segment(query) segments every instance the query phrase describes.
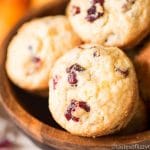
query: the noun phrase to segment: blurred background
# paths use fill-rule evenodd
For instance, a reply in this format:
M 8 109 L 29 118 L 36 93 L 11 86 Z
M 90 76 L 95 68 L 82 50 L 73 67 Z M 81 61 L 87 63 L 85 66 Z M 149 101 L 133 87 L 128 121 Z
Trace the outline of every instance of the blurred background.
M 14 25 L 26 14 L 31 10 L 40 9 L 40 7 L 41 7 L 55 0 L 0 0 L 0 44 L 5 37 Z
M 46 5 L 49 3 L 56 1 L 57 0 L 0 0 L 0 45 L 5 38 L 9 32 L 22 17 L 27 14 L 30 10 L 33 11 L 36 9 L 39 9 L 45 5 Z M 9 119 L 7 115 L 1 106 L 0 104 L 0 150 L 32 150 L 37 150 L 42 149 L 35 144 L 27 137 L 22 133 L 20 131 Z

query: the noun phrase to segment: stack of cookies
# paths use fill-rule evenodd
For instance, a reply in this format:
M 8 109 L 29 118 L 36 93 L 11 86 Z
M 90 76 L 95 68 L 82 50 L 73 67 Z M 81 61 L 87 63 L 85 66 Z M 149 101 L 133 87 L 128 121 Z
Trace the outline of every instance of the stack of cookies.
M 138 132 L 146 129 L 147 125 L 147 117 L 145 105 L 142 99 L 146 99 L 150 94 L 149 88 L 150 82 L 145 86 L 146 81 L 140 80 L 142 83 L 138 84 L 137 77 L 132 60 L 138 67 L 145 58 L 142 53 L 131 60 L 127 55 L 124 50 L 132 51 L 150 32 L 150 0 L 79 0 L 81 1 L 71 0 L 66 9 L 67 16 L 60 15 L 58 16 L 50 16 L 43 18 L 36 19 L 24 24 L 9 44 L 6 63 L 6 71 L 11 81 L 21 88 L 30 92 L 35 93 L 40 95 L 49 91 L 49 109 L 55 121 L 62 127 L 71 133 L 75 135 L 90 137 L 102 136 L 114 133 L 123 134 Z M 141 85 L 143 94 L 140 94 L 138 85 Z M 141 76 L 142 69 L 137 73 Z M 150 73 L 145 77 L 149 78 Z

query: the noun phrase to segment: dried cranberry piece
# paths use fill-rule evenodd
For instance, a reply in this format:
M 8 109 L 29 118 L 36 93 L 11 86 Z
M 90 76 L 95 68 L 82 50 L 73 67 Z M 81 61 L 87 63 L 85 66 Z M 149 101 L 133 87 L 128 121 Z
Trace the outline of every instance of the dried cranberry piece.
M 68 68 L 66 70 L 67 73 L 74 72 L 72 71 L 76 71 L 80 72 L 85 70 L 85 68 L 76 63 L 77 64 L 74 64 Z
M 72 115 L 72 112 L 76 111 L 77 108 L 81 108 L 85 110 L 86 112 L 90 112 L 90 108 L 87 104 L 86 102 L 74 100 L 71 100 L 71 104 L 69 105 L 65 114 L 65 116 L 68 121 L 72 120 L 76 122 L 80 121 L 79 120 L 79 118 Z
M 14 146 L 13 145 L 10 141 L 6 139 L 6 140 L 1 141 L 0 144 L 0 148 L 6 148 Z
M 101 3 L 99 4 L 103 6 L 104 2 L 104 1 L 105 0 L 91 0 L 93 5 L 97 3 Z
M 90 108 L 87 104 L 86 102 L 80 101 L 79 103 L 79 107 L 83 109 L 87 112 L 90 112 Z
M 73 121 L 78 122 L 79 122 L 79 118 L 78 117 L 74 117 L 73 115 L 72 119 Z
M 53 88 L 55 91 L 56 88 L 57 83 L 58 85 L 58 76 L 56 75 L 53 79 Z
M 38 57 L 35 56 L 33 57 L 32 58 L 33 63 L 37 63 L 41 62 L 41 59 Z
M 35 66 L 34 70 L 35 68 L 35 70 L 40 68 L 42 64 L 42 60 L 38 57 L 34 56 L 33 58 L 32 56 L 32 62 L 33 62 Z
M 87 11 L 87 15 L 85 19 L 90 22 L 93 22 L 100 17 L 104 15 L 104 12 L 97 12 L 96 3 L 99 3 L 102 7 L 104 3 L 104 0 L 91 0 L 92 5 Z
M 72 101 L 71 99 L 71 103 L 69 107 L 67 108 L 69 108 L 68 111 L 73 112 L 71 111 L 75 111 L 76 107 L 78 106 L 77 101 L 73 99 Z
M 97 6 L 93 5 L 87 10 L 87 15 L 86 20 L 90 22 L 93 22 L 100 17 L 104 15 L 104 13 L 98 12 L 96 11 L 96 7 Z
M 76 6 L 72 6 L 72 12 L 73 16 L 78 15 L 76 14 L 80 14 L 80 7 Z
M 78 81 L 77 78 L 76 71 L 79 72 L 86 70 L 85 69 L 85 68 L 76 63 L 77 64 L 74 64 L 68 68 L 66 70 L 67 73 L 69 73 L 68 77 L 68 81 L 71 85 L 75 85 L 78 86 L 76 85 Z
M 69 72 L 68 78 L 68 82 L 73 85 L 74 83 L 75 85 L 78 81 L 76 77 L 76 73 L 75 72 L 71 72 L 70 74 Z
M 71 104 L 69 105 L 65 114 L 65 116 L 68 121 L 72 119 L 74 117 L 72 115 L 72 111 L 75 111 L 76 107 L 77 107 L 76 102 L 75 100 L 71 100 Z
M 121 74 L 125 77 L 127 77 L 129 74 L 129 69 L 124 69 L 124 70 L 119 68 L 115 68 L 115 71 L 119 72 Z
M 68 113 L 65 113 L 65 116 L 68 121 L 72 119 L 72 114 L 70 112 L 66 112 Z
M 90 22 L 94 22 L 96 20 L 100 17 L 104 15 L 104 13 L 101 13 L 99 12 L 95 15 L 88 15 L 86 18 L 86 20 Z
M 90 7 L 87 11 L 88 15 L 91 15 L 96 13 L 96 6 L 94 5 Z

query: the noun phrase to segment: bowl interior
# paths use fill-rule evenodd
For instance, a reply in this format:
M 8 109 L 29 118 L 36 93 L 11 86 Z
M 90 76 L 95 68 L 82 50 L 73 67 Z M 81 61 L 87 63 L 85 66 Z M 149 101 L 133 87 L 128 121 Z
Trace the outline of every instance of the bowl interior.
M 42 98 L 38 96 L 33 95 L 26 92 L 12 84 L 7 77 L 5 70 L 5 62 L 7 51 L 7 47 L 11 39 L 16 33 L 18 28 L 25 22 L 37 17 L 40 17 L 50 15 L 64 14 L 67 1 L 60 4 L 48 6 L 45 7 L 39 11 L 35 12 L 32 12 L 22 20 L 18 24 L 12 31 L 8 36 L 5 41 L 1 46 L 0 51 L 1 49 L 0 58 L 0 95 L 1 101 L 3 105 L 9 114 L 14 120 L 18 126 L 35 139 L 45 144 L 58 148 L 65 143 L 67 144 L 66 148 L 70 148 L 74 149 L 73 146 L 77 148 L 77 145 L 80 145 L 80 147 L 84 147 L 88 146 L 87 150 L 96 147 L 100 147 L 104 146 L 105 147 L 112 146 L 118 144 L 128 144 L 142 142 L 145 140 L 150 139 L 150 133 L 148 130 L 143 132 L 130 135 L 118 136 L 116 135 L 103 137 L 94 139 L 90 138 L 85 138 L 74 136 L 68 133 L 57 124 L 53 119 L 48 109 L 48 98 Z M 33 131 L 34 126 L 28 127 L 30 121 L 33 122 L 35 121 L 39 126 L 39 130 Z M 17 111 L 17 108 L 20 112 L 21 110 L 20 115 Z M 26 118 L 28 118 L 26 123 Z M 54 133 L 50 132 L 53 131 Z

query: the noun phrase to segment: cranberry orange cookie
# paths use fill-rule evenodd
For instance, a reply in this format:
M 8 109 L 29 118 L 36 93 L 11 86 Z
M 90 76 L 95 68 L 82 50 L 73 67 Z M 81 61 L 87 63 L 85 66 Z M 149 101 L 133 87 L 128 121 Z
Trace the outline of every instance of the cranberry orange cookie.
M 6 65 L 6 69 L 9 77 L 15 84 L 24 89 L 29 90 L 41 90 L 48 89 L 48 85 L 49 75 L 50 69 L 56 59 L 67 51 L 75 46 L 80 45 L 81 41 L 77 35 L 73 31 L 69 23 L 69 22 L 65 16 L 56 16 L 52 17 L 48 17 L 34 20 L 27 23 L 23 25 L 16 35 L 12 40 L 8 48 L 8 51 Z
M 82 39 L 86 42 L 92 42 L 108 46 L 115 46 L 124 48 L 128 48 L 133 46 L 135 45 L 145 37 L 150 31 L 150 0 L 77 0 L 71 0 L 71 1 L 68 7 L 67 12 L 69 19 L 74 29 Z
M 114 47 L 107 48 L 99 45 L 91 44 L 82 45 L 74 49 L 62 57 L 56 62 L 52 71 L 52 78 L 49 84 L 50 88 L 49 99 L 49 108 L 51 112 L 54 119 L 64 128 L 68 131 L 75 135 L 91 137 L 106 135 L 114 132 L 127 125 L 127 124 L 131 119 L 134 114 L 137 105 L 138 97 L 138 90 L 136 76 L 134 69 L 132 64 L 125 54 L 119 49 Z
M 134 59 L 135 64 L 138 78 L 139 79 L 139 83 L 140 91 L 142 96 L 145 101 L 149 101 L 150 103 L 150 38 L 148 42 L 146 45 L 145 45 L 143 49 L 141 49 L 141 51 Z

